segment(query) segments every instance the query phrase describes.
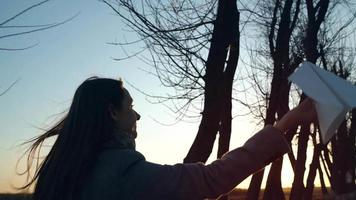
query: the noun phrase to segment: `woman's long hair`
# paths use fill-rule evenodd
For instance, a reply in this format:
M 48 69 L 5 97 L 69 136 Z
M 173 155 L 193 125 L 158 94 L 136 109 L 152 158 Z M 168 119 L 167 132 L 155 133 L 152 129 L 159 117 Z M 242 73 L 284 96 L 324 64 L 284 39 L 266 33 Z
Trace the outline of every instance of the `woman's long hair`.
M 109 112 L 109 104 L 119 110 L 124 96 L 124 91 L 121 80 L 92 77 L 83 82 L 76 90 L 73 100 L 67 115 L 48 131 L 29 142 L 34 142 L 29 149 L 29 154 L 27 159 L 28 163 L 26 172 L 30 173 L 33 157 L 40 150 L 43 143 L 46 139 L 53 136 L 58 136 L 48 154 L 36 169 L 33 176 L 29 181 L 22 189 L 28 188 L 33 184 L 35 184 L 33 200 L 69 200 L 74 198 L 74 194 L 79 190 L 81 185 L 92 165 L 96 154 L 100 151 L 100 146 L 111 139 L 115 128 L 115 124 Z

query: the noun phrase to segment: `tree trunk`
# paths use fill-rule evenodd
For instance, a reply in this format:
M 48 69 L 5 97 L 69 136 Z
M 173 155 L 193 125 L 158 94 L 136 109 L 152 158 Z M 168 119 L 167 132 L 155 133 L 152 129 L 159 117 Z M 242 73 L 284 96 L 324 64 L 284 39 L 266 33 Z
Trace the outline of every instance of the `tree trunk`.
M 217 157 L 220 158 L 229 150 L 229 146 L 231 134 L 232 112 L 232 91 L 234 76 L 236 69 L 238 61 L 239 53 L 239 32 L 238 32 L 232 42 L 229 48 L 229 56 L 226 68 L 224 72 L 223 89 L 222 87 L 223 96 L 222 94 L 221 116 L 220 120 L 221 120 L 219 132 L 219 138 L 218 153 Z M 219 198 L 219 200 L 229 200 L 227 195 Z
M 279 158 L 273 162 L 271 167 L 267 181 L 263 199 L 268 200 L 272 200 L 276 199 L 281 200 L 285 199 L 284 193 L 282 188 L 281 179 L 281 173 L 283 161 L 283 157 L 282 157 L 280 158 Z M 266 186 L 268 185 L 269 187 Z
M 317 48 L 318 44 L 318 37 L 317 39 L 318 34 L 321 24 L 325 19 L 326 14 L 329 6 L 330 0 L 320 0 L 316 3 L 315 4 L 313 0 L 306 0 L 308 18 L 307 25 L 305 43 L 305 51 L 307 60 L 313 63 L 316 63 L 317 58 L 319 57 L 319 53 Z M 314 4 L 318 5 L 318 8 L 314 7 Z
M 352 151 L 352 148 L 355 144 L 350 143 L 350 139 L 347 134 L 346 119 L 340 126 L 337 133 L 337 137 L 332 144 L 333 165 L 331 174 L 332 180 L 331 184 L 333 189 L 336 194 L 343 194 L 351 192 L 354 190 L 354 181 L 350 180 L 352 175 L 350 171 L 354 171 L 352 160 L 354 155 Z
M 289 111 L 288 103 L 289 99 L 290 84 L 288 83 L 287 78 L 299 63 L 295 65 L 290 63 L 289 53 L 290 49 L 289 44 L 291 34 L 295 26 L 295 23 L 298 17 L 299 12 L 300 0 L 297 0 L 293 17 L 291 21 L 291 11 L 293 3 L 293 0 L 286 0 L 283 5 L 283 9 L 281 14 L 281 18 L 277 29 L 275 27 L 277 22 L 278 11 L 283 1 L 276 0 L 274 6 L 272 21 L 270 22 L 271 26 L 269 30 L 269 44 L 270 52 L 274 65 L 274 70 L 271 85 L 271 91 L 267 108 L 265 125 L 268 124 L 273 124 L 276 120 L 275 115 L 278 114 L 278 118 L 281 119 L 285 113 Z M 282 188 L 281 180 L 282 158 L 280 158 L 273 163 L 270 170 L 264 195 L 264 199 L 284 199 L 284 194 Z M 247 194 L 247 198 L 253 200 L 258 199 L 258 197 L 264 172 L 263 170 L 253 175 Z M 275 30 L 277 30 L 277 36 L 274 41 Z M 290 155 L 290 159 L 294 156 Z
M 326 188 L 324 177 L 324 174 L 321 168 L 320 163 L 319 161 L 318 168 L 319 176 L 322 192 L 324 197 L 325 196 L 328 194 L 327 186 Z
M 236 36 L 238 33 L 238 12 L 235 0 L 219 0 L 218 5 L 217 17 L 214 24 L 214 28 L 206 66 L 204 102 L 204 109 L 202 113 L 202 118 L 197 135 L 187 155 L 184 160 L 184 163 L 202 162 L 206 162 L 211 153 L 216 136 L 217 133 L 220 127 L 221 121 L 222 87 L 223 86 L 225 61 L 227 56 L 227 48 L 232 41 L 236 42 Z M 223 138 L 225 141 L 221 142 L 226 146 L 231 133 L 224 133 Z M 229 130 L 229 128 L 225 128 L 225 130 Z
M 308 22 L 307 20 L 307 24 L 306 35 L 304 42 L 304 47 L 307 60 L 315 64 L 319 56 L 317 47 L 318 43 L 318 38 L 317 38 L 321 23 L 324 21 L 327 9 L 328 9 L 329 0 L 321 0 L 317 2 L 318 8 L 314 7 L 314 0 L 306 0 Z M 295 175 L 292 188 L 291 195 L 291 199 L 302 199 L 304 195 L 304 186 L 303 182 L 305 170 L 306 155 L 308 139 L 310 130 L 310 124 L 306 124 L 301 127 L 301 131 L 299 135 L 297 160 L 296 165 Z M 314 181 L 315 175 L 312 173 L 316 172 L 316 167 L 311 173 L 309 179 Z M 314 160 L 316 163 L 319 156 L 318 152 L 314 152 L 314 156 L 318 156 Z M 309 186 L 311 184 L 309 181 Z
M 229 150 L 229 145 L 231 133 L 232 113 L 231 114 L 232 108 L 232 91 L 234 76 L 236 69 L 238 61 L 239 53 L 239 29 L 237 26 L 237 33 L 233 39 L 230 45 L 229 50 L 229 55 L 226 68 L 223 75 L 224 75 L 223 85 L 222 89 L 223 93 L 222 95 L 221 114 L 220 120 L 221 120 L 219 132 L 219 140 L 218 153 L 217 157 L 220 158 L 225 153 Z M 239 22 L 239 16 L 237 20 Z
M 319 166 L 319 158 L 321 149 L 319 145 L 316 145 L 314 148 L 313 158 L 309 168 L 309 173 L 307 179 L 307 185 L 306 190 L 303 198 L 307 200 L 312 199 L 313 194 L 314 184 L 316 173 L 316 171 Z
M 302 125 L 299 135 L 298 142 L 298 144 L 297 157 L 295 169 L 295 173 L 291 191 L 290 198 L 291 199 L 302 199 L 304 190 L 304 182 L 303 184 L 305 168 L 306 157 L 307 145 L 309 137 L 310 131 L 307 124 Z
M 351 123 L 350 128 L 350 135 L 351 151 L 351 155 L 353 155 L 351 159 L 351 169 L 354 169 L 350 172 L 351 174 L 351 178 L 353 181 L 353 186 L 355 189 L 356 179 L 356 141 L 355 143 L 356 137 L 356 109 L 353 109 L 351 113 L 352 113 Z M 356 83 L 354 84 L 355 86 L 356 84 Z

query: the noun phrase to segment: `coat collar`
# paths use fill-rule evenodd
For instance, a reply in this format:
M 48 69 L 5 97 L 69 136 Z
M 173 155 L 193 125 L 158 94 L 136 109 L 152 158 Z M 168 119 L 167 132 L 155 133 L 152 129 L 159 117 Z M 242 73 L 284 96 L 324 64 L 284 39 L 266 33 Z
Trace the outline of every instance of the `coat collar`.
M 130 134 L 126 132 L 117 130 L 119 131 L 115 131 L 111 140 L 107 142 L 104 143 L 103 146 L 104 149 L 113 149 L 111 148 L 120 149 L 128 149 L 135 150 L 135 148 L 136 146 L 134 137 Z

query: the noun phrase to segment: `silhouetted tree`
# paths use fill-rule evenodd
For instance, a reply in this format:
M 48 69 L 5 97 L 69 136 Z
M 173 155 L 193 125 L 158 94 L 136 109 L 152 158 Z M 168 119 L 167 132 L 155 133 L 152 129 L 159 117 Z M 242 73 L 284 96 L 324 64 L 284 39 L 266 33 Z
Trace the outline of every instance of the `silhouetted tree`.
M 308 13 L 307 4 L 311 2 L 301 1 L 282 1 L 274 0 L 261 3 L 257 1 L 257 10 L 246 9 L 256 17 L 252 21 L 252 26 L 262 27 L 267 34 L 263 35 L 263 41 L 267 41 L 267 48 L 259 47 L 253 50 L 256 54 L 252 55 L 254 60 L 261 60 L 258 64 L 252 63 L 251 68 L 255 68 L 267 74 L 267 78 L 271 76 L 271 87 L 263 89 L 264 82 L 261 84 L 255 76 L 258 72 L 251 75 L 261 97 L 257 98 L 262 104 L 258 104 L 253 109 L 261 111 L 261 107 L 266 112 L 265 116 L 259 116 L 264 120 L 265 124 L 273 124 L 280 116 L 276 107 L 282 107 L 290 103 L 288 98 L 290 87 L 288 81 L 282 82 L 278 82 L 283 85 L 274 85 L 275 74 L 279 74 L 277 79 L 286 79 L 290 75 L 290 71 L 286 70 L 282 73 L 276 73 L 278 70 L 276 63 L 284 58 L 288 58 L 291 62 L 284 65 L 284 69 L 290 69 L 293 71 L 304 58 L 314 62 L 320 57 L 319 52 L 322 45 L 327 46 L 329 51 L 333 50 L 333 55 L 337 52 L 341 53 L 341 49 L 336 47 L 335 43 L 341 39 L 350 36 L 343 31 L 350 25 L 354 18 L 353 16 L 345 20 L 346 23 L 336 23 L 329 16 L 338 12 L 341 5 L 348 5 L 348 1 L 332 1 L 330 9 L 328 11 L 328 1 L 313 2 L 313 11 Z M 298 134 L 298 152 L 296 161 L 292 152 L 288 155 L 295 174 L 291 197 L 293 199 L 301 199 L 305 190 L 307 190 L 308 196 L 314 187 L 315 169 L 318 169 L 319 173 L 323 173 L 321 167 L 315 159 L 319 157 L 320 152 L 322 148 L 319 143 L 315 143 L 314 162 L 311 163 L 308 178 L 307 188 L 305 188 L 303 181 L 305 170 L 306 154 L 306 150 L 308 146 L 309 136 L 315 140 L 319 131 L 311 132 L 309 123 L 301 126 L 298 132 L 296 128 L 292 127 L 285 137 L 291 142 L 293 135 Z M 280 199 L 284 198 L 280 180 L 280 172 L 282 164 L 281 160 L 278 160 L 272 164 L 268 178 L 264 195 L 264 199 Z M 264 171 L 260 171 L 252 177 L 248 193 L 248 199 L 257 199 Z M 297 19 L 295 26 L 297 27 L 291 30 L 291 34 L 288 34 L 285 24 L 291 23 L 293 18 Z M 282 53 L 278 54 L 277 59 L 271 52 L 271 46 L 277 49 L 283 49 Z M 273 100 L 273 88 L 279 88 L 278 101 Z M 293 15 L 297 10 L 297 6 L 292 5 L 300 5 L 301 10 L 298 15 Z M 283 95 L 283 88 L 286 88 L 287 98 Z M 323 176 L 320 184 L 325 185 Z M 322 35 L 329 35 L 327 39 L 323 38 Z M 304 95 L 302 95 L 300 101 L 303 101 Z M 277 110 L 276 112 L 268 113 L 272 110 Z M 350 14 L 354 15 L 350 7 Z M 284 44 L 288 44 L 288 49 Z M 311 16 L 314 12 L 314 18 Z M 317 48 L 316 52 L 313 48 Z M 255 57 L 263 57 L 263 59 Z M 296 65 L 293 65 L 293 60 Z
M 174 105 L 183 105 L 173 107 L 173 111 L 178 113 L 181 117 L 189 115 L 187 111 L 189 107 L 194 106 L 197 101 L 204 102 L 202 107 L 196 109 L 201 115 L 201 121 L 197 135 L 184 161 L 185 163 L 196 162 L 205 162 L 211 154 L 216 135 L 219 134 L 218 158 L 228 151 L 231 131 L 232 88 L 239 55 L 239 14 L 235 0 L 203 1 L 197 3 L 193 1 L 145 1 L 140 5 L 135 5 L 131 0 L 121 0 L 119 1 L 102 1 L 113 9 L 125 22 L 130 28 L 136 32 L 145 44 L 144 48 L 150 52 L 151 59 L 149 63 L 155 68 L 156 74 L 163 85 L 174 89 L 176 94 L 167 96 L 158 96 L 163 101 L 172 100 Z M 142 10 L 137 9 L 142 6 Z
M 270 87 L 260 95 L 265 96 L 266 104 L 264 124 L 272 124 L 283 117 L 283 115 L 289 111 L 289 98 L 290 84 L 287 79 L 288 77 L 302 61 L 302 56 L 290 51 L 292 42 L 291 38 L 295 29 L 299 15 L 301 1 L 295 1 L 291 0 L 283 1 L 275 0 L 277 1 L 266 1 L 260 4 L 257 11 L 252 13 L 257 16 L 257 25 L 263 28 L 267 34 L 263 35 L 266 39 L 268 48 L 265 53 L 260 50 L 258 56 L 264 56 L 264 59 L 268 61 L 263 63 L 271 63 L 273 67 L 272 67 Z M 281 179 L 282 157 L 273 163 L 268 177 L 266 189 L 264 194 L 264 198 L 271 199 L 284 199 L 284 195 L 281 183 Z M 247 195 L 247 199 L 258 199 L 264 170 L 260 170 L 259 172 L 253 175 Z M 290 130 L 287 136 L 289 141 L 293 138 L 294 132 Z M 269 73 L 270 66 L 262 67 L 262 71 Z M 295 160 L 293 155 L 291 152 L 291 161 Z M 250 67 L 255 67 L 254 65 Z
M 327 171 L 329 181 L 332 189 L 336 195 L 340 195 L 353 192 L 355 187 L 355 154 L 356 156 L 355 147 L 355 109 L 349 112 L 337 131 L 337 133 L 331 140 L 331 144 L 322 146 L 320 148 L 314 149 L 314 154 L 321 154 L 320 157 L 324 160 L 329 160 L 325 164 L 325 171 Z M 342 41 L 346 39 L 344 39 L 339 41 L 338 50 L 336 53 L 332 48 L 325 51 L 322 47 L 325 45 L 320 45 L 320 51 L 321 61 L 325 69 L 330 71 L 344 79 L 352 80 L 351 74 L 355 72 L 354 63 L 355 65 L 355 51 L 349 45 Z M 313 190 L 313 184 L 315 176 L 315 170 L 320 164 L 316 161 L 311 163 L 308 178 L 307 191 L 306 196 L 310 197 Z M 325 158 L 332 157 L 332 161 Z

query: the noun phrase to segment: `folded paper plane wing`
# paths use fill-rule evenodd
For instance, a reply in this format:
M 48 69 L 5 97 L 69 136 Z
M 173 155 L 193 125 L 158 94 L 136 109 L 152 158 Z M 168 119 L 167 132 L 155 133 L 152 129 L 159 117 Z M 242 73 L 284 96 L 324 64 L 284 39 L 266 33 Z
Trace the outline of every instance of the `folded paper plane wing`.
M 356 106 L 356 86 L 332 73 L 322 69 L 310 62 L 304 62 L 294 73 L 289 76 L 288 80 L 294 83 L 308 96 L 314 100 L 314 102 L 318 117 L 321 134 L 323 143 L 326 144 L 336 132 L 336 131 L 344 119 L 347 112 Z

